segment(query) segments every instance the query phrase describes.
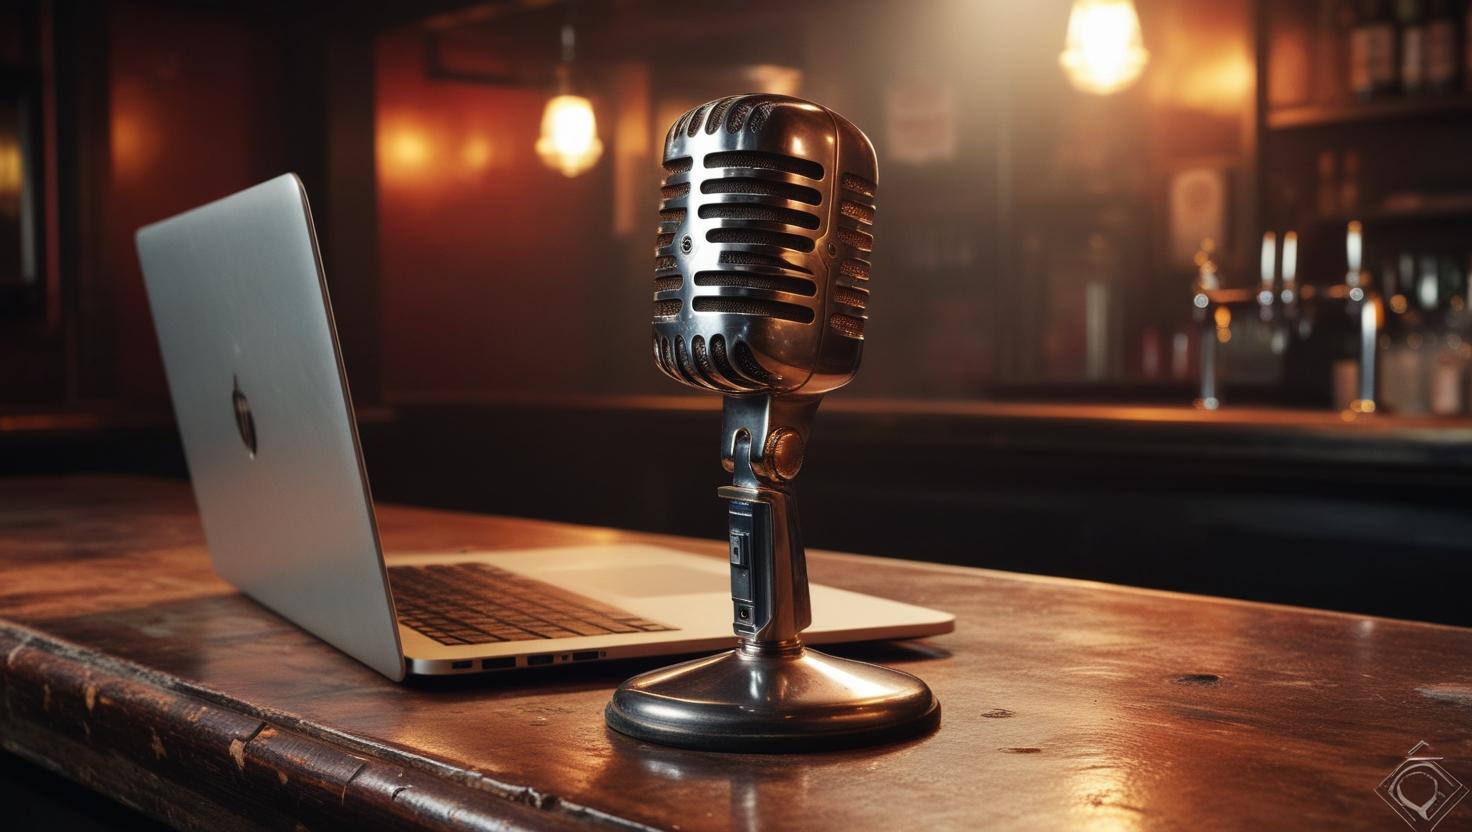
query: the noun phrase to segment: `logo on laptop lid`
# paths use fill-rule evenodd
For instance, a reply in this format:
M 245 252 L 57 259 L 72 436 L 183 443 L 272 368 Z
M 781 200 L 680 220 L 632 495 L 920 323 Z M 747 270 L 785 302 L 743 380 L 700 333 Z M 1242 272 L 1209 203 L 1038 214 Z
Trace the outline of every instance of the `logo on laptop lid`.
M 241 390 L 237 377 L 233 377 L 234 388 L 232 395 L 232 399 L 235 421 L 241 437 L 252 459 L 257 453 L 257 438 L 254 420 L 247 397 Z

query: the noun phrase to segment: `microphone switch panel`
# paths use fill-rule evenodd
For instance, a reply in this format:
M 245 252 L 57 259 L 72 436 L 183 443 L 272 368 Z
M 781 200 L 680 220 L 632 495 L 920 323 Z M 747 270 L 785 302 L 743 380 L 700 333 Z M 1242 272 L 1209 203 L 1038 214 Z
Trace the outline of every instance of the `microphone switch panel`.
M 772 567 L 771 509 L 766 503 L 734 500 L 728 504 L 730 554 L 731 594 L 733 605 L 733 628 L 737 635 L 753 638 L 770 617 L 769 577 L 767 573 Z

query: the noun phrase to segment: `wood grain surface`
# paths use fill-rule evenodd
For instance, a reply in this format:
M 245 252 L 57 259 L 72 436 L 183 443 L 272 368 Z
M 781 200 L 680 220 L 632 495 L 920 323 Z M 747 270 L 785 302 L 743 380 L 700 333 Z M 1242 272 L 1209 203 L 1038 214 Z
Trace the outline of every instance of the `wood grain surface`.
M 957 632 L 922 642 L 851 646 L 835 652 L 894 664 L 926 678 L 945 705 L 938 733 L 889 748 L 791 756 L 722 755 L 656 748 L 608 732 L 601 709 L 618 681 L 661 661 L 622 662 L 395 685 L 234 592 L 211 573 L 188 487 L 148 479 L 0 479 L 0 745 L 179 827 L 203 829 L 372 827 L 454 829 L 572 828 L 769 829 L 1404 829 L 1374 789 L 1419 741 L 1428 741 L 1447 772 L 1472 783 L 1472 632 L 1468 630 L 873 558 L 811 553 L 814 580 L 953 611 L 959 618 Z M 511 519 L 382 507 L 380 519 L 388 549 L 504 548 L 651 540 L 719 557 L 725 545 Z M 1472 828 L 1472 800 L 1454 809 L 1438 830 Z

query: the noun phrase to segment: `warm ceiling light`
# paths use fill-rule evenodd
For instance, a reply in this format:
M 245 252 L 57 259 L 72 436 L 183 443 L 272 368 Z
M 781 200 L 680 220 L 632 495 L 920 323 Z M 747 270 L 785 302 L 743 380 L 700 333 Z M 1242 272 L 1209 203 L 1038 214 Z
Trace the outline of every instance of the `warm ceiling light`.
M 473 170 L 483 170 L 492 162 L 493 150 L 491 143 L 482 136 L 475 136 L 468 141 L 461 147 L 461 159 L 465 166 Z
M 541 124 L 541 134 L 535 145 L 536 151 L 545 164 L 569 177 L 577 176 L 592 167 L 602 155 L 603 146 L 597 134 L 596 121 L 591 102 L 586 97 L 562 93 L 550 99 L 544 111 Z
M 1136 81 L 1145 68 L 1149 55 L 1144 48 L 1138 15 L 1132 0 L 1075 0 L 1070 14 L 1064 50 L 1059 59 L 1071 82 L 1082 91 L 1105 95 L 1123 90 Z
M 20 197 L 24 181 L 21 150 L 19 143 L 12 140 L 0 139 L 0 200 L 8 201 Z
M 421 168 L 430 159 L 431 153 L 427 139 L 422 133 L 405 127 L 388 138 L 388 154 L 391 161 L 401 169 L 408 170 Z
M 557 71 L 559 93 L 548 101 L 543 114 L 540 136 L 535 145 L 535 150 L 546 165 L 568 177 L 575 177 L 592 167 L 602 155 L 603 146 L 597 134 L 596 120 L 590 99 L 574 94 L 572 86 L 572 69 L 575 57 L 575 31 L 570 18 L 561 28 L 562 62 Z M 569 15 L 575 7 L 570 7 Z

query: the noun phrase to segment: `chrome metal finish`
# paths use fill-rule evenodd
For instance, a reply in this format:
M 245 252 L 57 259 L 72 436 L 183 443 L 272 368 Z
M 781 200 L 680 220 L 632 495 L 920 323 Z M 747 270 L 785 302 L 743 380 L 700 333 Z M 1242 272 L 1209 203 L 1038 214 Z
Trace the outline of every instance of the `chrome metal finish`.
M 1267 323 L 1274 319 L 1274 307 L 1277 296 L 1276 284 L 1277 277 L 1276 243 L 1277 235 L 1273 232 L 1266 232 L 1263 237 L 1260 267 L 1260 282 L 1257 300 L 1261 319 Z
M 1368 276 L 1362 269 L 1362 224 L 1356 220 L 1348 224 L 1346 234 L 1346 254 L 1347 270 L 1345 281 L 1348 311 L 1359 322 L 1360 340 L 1358 397 L 1350 403 L 1349 409 L 1353 413 L 1367 414 L 1375 412 L 1376 364 L 1379 330 L 1384 320 L 1382 300 L 1378 294 L 1367 290 Z
M 1290 231 L 1284 237 L 1281 284 L 1275 272 L 1276 235 L 1270 232 L 1264 235 L 1259 286 L 1256 291 L 1221 288 L 1214 264 L 1204 254 L 1197 257 L 1202 266 L 1192 295 L 1192 311 L 1199 333 L 1199 393 L 1194 403 L 1198 409 L 1216 410 L 1221 404 L 1216 313 L 1220 308 L 1229 312 L 1256 306 L 1263 321 L 1273 327 L 1274 352 L 1283 352 L 1291 339 L 1305 340 L 1312 334 L 1321 306 L 1341 306 L 1357 327 L 1359 378 L 1356 398 L 1348 405 L 1350 414 L 1367 414 L 1376 412 L 1376 354 L 1379 331 L 1383 323 L 1382 299 L 1372 286 L 1369 275 L 1361 269 L 1361 223 L 1350 222 L 1346 233 L 1346 256 L 1348 267 L 1343 282 L 1326 287 L 1299 284 L 1297 277 L 1297 234 Z
M 1281 290 L 1279 296 L 1282 303 L 1287 307 L 1292 308 L 1297 302 L 1297 259 L 1298 237 L 1295 231 L 1289 231 L 1284 235 L 1281 268 Z
M 867 306 L 877 170 L 872 144 L 853 124 L 821 106 L 786 96 L 746 95 L 714 100 L 683 115 L 667 134 L 655 266 L 653 337 L 655 362 L 661 371 L 682 384 L 725 394 L 720 458 L 734 483 L 717 491 L 728 502 L 732 623 L 741 645 L 734 651 L 634 677 L 620 687 L 605 711 L 609 727 L 648 741 L 715 750 L 783 751 L 891 740 L 938 725 L 940 706 L 924 683 L 909 674 L 817 653 L 802 646 L 799 635 L 812 620 L 803 546 L 790 482 L 800 471 L 811 425 L 822 395 L 846 384 L 859 368 Z
M 1200 392 L 1193 405 L 1198 409 L 1215 410 L 1220 406 L 1216 384 L 1217 336 L 1211 297 L 1220 290 L 1217 268 L 1207 252 L 1203 251 L 1198 254 L 1198 273 L 1193 300 L 1192 313 L 1198 327 Z
M 1375 394 L 1376 388 L 1376 357 L 1378 348 L 1379 330 L 1383 320 L 1383 309 L 1380 297 L 1376 294 L 1367 294 L 1357 287 L 1351 291 L 1348 302 L 1351 315 L 1357 317 L 1359 325 L 1359 369 L 1357 398 L 1349 403 L 1349 410 L 1354 413 L 1365 414 L 1376 412 Z
M 734 475 L 733 480 L 738 485 L 752 487 L 762 481 L 780 482 L 790 478 L 780 474 L 769 454 L 779 446 L 783 437 L 804 443 L 821 400 L 820 396 L 775 396 L 763 394 L 755 396 L 727 396 L 723 410 L 722 466 Z M 746 448 L 740 447 L 744 436 Z
M 817 105 L 782 95 L 745 95 L 716 100 L 684 114 L 669 131 L 664 146 L 665 168 L 656 245 L 653 332 L 657 367 L 679 383 L 727 394 L 821 395 L 847 383 L 859 367 L 867 302 L 877 169 L 873 148 L 866 136 L 843 117 Z
M 774 643 L 791 641 L 811 624 L 811 606 L 805 560 L 794 500 L 786 491 L 771 487 L 724 486 L 718 489 L 718 496 L 731 502 L 732 522 L 731 531 L 733 590 L 733 630 L 739 638 L 755 642 Z M 736 548 L 743 545 L 738 539 L 742 532 L 737 517 L 752 516 L 754 526 L 760 526 L 751 537 L 749 566 L 738 566 Z M 746 587 L 744 594 L 737 587 Z
M 606 710 L 607 723 L 616 730 L 650 742 L 718 751 L 809 751 L 893 741 L 933 729 L 940 720 L 939 704 L 923 681 L 909 674 L 862 662 L 840 659 L 795 644 L 770 646 L 745 643 L 737 649 L 640 675 L 619 688 Z

